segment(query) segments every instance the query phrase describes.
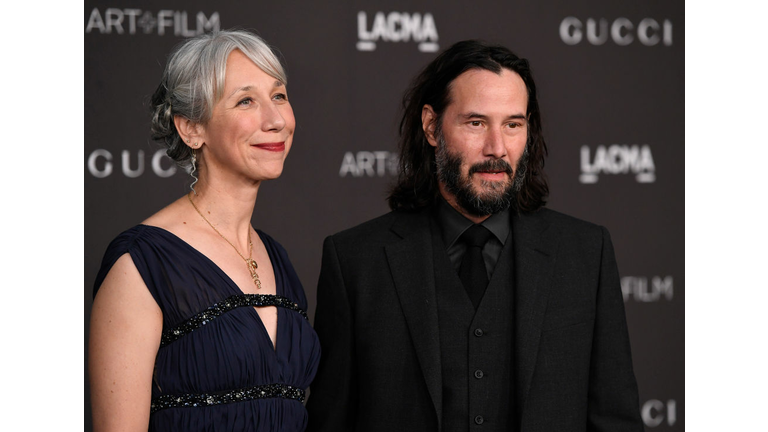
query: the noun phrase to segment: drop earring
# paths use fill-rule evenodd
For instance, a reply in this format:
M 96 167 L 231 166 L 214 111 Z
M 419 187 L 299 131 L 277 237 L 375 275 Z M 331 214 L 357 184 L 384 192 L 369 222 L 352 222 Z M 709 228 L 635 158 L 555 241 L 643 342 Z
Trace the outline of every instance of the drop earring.
M 191 164 L 191 168 L 190 175 L 195 180 L 191 183 L 190 188 L 195 195 L 197 195 L 196 190 L 195 192 L 194 185 L 198 182 L 197 171 L 197 162 L 196 153 L 197 151 L 194 147 L 192 151 Z M 196 147 L 197 142 L 192 146 Z

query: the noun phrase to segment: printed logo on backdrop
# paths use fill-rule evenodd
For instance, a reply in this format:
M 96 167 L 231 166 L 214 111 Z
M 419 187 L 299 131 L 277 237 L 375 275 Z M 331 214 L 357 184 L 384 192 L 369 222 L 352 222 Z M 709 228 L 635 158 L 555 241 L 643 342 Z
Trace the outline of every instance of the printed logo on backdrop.
M 351 152 L 345 152 L 339 171 L 339 177 L 383 177 L 389 175 L 397 176 L 398 172 L 398 155 L 396 152 L 382 151 L 360 151 L 355 153 Z
M 676 422 L 676 402 L 673 398 L 665 402 L 655 399 L 651 399 L 644 403 L 641 408 L 641 416 L 646 427 L 659 427 L 663 422 L 672 427 Z
M 104 178 L 108 177 L 114 173 L 117 174 L 116 167 L 123 176 L 130 178 L 136 178 L 141 176 L 147 171 L 146 156 L 143 150 L 132 152 L 128 150 L 123 150 L 117 158 L 111 152 L 105 149 L 96 149 L 88 156 L 87 167 L 91 175 L 97 178 Z M 177 171 L 177 166 L 173 160 L 167 155 L 165 150 L 159 149 L 151 156 L 149 164 L 152 173 L 157 176 L 163 178 L 167 178 L 173 176 Z
M 673 276 L 654 276 L 650 278 L 643 276 L 626 276 L 621 278 L 621 287 L 624 301 L 633 300 L 637 302 L 656 302 L 664 300 L 672 301 L 674 296 Z
M 585 145 L 581 147 L 581 156 L 580 163 L 581 173 L 579 177 L 580 183 L 587 184 L 597 183 L 600 175 L 633 175 L 638 183 L 655 183 L 655 166 L 650 145 L 625 145 L 613 144 L 609 146 L 599 145 L 592 154 L 590 147 Z
M 658 45 L 669 46 L 673 45 L 673 26 L 671 20 L 665 19 L 660 22 L 653 18 L 644 18 L 636 23 L 626 18 L 620 17 L 610 21 L 604 18 L 588 18 L 584 20 L 572 16 L 562 19 L 559 28 L 560 39 L 567 45 L 576 45 L 584 41 L 592 45 L 602 45 L 610 40 L 617 45 L 622 46 L 629 45 L 636 41 L 644 46 L 654 46 Z
M 424 52 L 437 52 L 439 48 L 437 28 L 432 14 L 427 12 L 423 14 L 402 12 L 376 12 L 370 22 L 366 12 L 360 11 L 357 16 L 358 32 L 358 40 L 356 47 L 358 51 L 375 51 L 377 43 L 402 42 L 406 43 L 411 42 L 416 43 L 419 51 Z
M 138 32 L 145 34 L 170 35 L 184 37 L 190 37 L 207 32 L 220 30 L 220 18 L 218 12 L 214 12 L 209 16 L 201 11 L 196 13 L 187 11 L 169 10 L 162 10 L 155 12 L 132 8 L 121 9 L 117 8 L 108 8 L 102 11 L 95 7 L 91 13 L 84 33 L 98 32 L 102 34 L 122 34 L 134 35 Z

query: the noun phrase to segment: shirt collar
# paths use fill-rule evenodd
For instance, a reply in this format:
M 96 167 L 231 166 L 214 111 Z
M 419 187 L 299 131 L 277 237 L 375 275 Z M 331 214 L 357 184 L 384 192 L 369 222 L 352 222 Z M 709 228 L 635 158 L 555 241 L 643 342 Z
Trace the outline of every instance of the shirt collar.
M 436 215 L 442 234 L 442 239 L 447 249 L 450 248 L 468 228 L 475 224 L 465 217 L 455 209 L 441 196 L 439 196 Z M 499 213 L 493 214 L 480 224 L 486 228 L 504 245 L 511 229 L 510 216 L 509 208 Z

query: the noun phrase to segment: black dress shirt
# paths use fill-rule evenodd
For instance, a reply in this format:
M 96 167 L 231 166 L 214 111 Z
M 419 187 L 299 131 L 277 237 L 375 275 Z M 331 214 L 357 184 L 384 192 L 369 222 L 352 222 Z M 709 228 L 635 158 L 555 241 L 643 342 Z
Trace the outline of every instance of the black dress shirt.
M 463 257 L 467 249 L 467 245 L 459 239 L 464 232 L 474 224 L 451 206 L 444 198 L 440 196 L 436 214 L 437 221 L 441 231 L 443 242 L 446 246 L 448 256 L 454 268 L 458 272 Z M 499 257 L 511 230 L 511 225 L 509 209 L 502 212 L 492 215 L 480 224 L 487 228 L 493 235 L 484 247 L 482 252 L 488 278 L 490 280 Z

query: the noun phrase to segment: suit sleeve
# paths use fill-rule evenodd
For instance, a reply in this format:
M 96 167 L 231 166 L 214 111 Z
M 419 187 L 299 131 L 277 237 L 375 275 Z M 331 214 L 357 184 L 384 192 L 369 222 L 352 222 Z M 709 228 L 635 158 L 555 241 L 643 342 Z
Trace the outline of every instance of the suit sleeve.
M 633 370 L 628 333 L 618 270 L 609 233 L 602 227 L 602 249 L 600 275 L 596 301 L 596 316 L 591 358 L 588 418 L 588 431 L 625 431 L 642 432 L 644 429 L 639 410 L 638 390 Z
M 352 326 L 353 318 L 349 297 L 347 293 L 335 244 L 332 237 L 327 237 L 324 242 L 321 271 L 317 291 L 317 305 L 315 317 L 315 329 L 319 337 L 322 353 L 318 371 L 311 385 L 307 407 L 309 419 L 308 431 L 352 431 L 354 422 L 357 394 L 355 351 Z

